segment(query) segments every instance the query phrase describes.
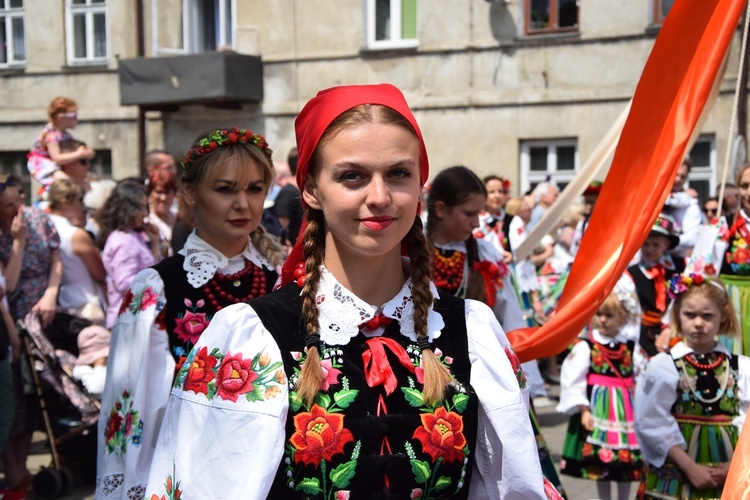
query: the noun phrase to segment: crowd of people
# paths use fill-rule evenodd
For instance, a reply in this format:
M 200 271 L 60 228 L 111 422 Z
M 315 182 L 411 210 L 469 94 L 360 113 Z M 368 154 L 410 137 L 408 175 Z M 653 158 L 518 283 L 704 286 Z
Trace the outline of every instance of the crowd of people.
M 101 400 L 98 437 L 96 498 L 232 498 L 269 497 L 358 498 L 381 494 L 391 498 L 562 498 L 566 492 L 557 472 L 596 481 L 600 498 L 632 498 L 631 485 L 637 481 L 641 498 L 718 498 L 750 399 L 750 230 L 750 165 L 717 197 L 702 200 L 686 187 L 691 162 L 681 164 L 662 212 L 625 275 L 566 353 L 520 364 L 504 332 L 545 323 L 552 315 L 604 184 L 594 181 L 571 207 L 557 207 L 558 188 L 552 178 L 515 197 L 512 183 L 501 175 L 478 176 L 466 166 L 444 166 L 432 179 L 423 136 L 401 93 L 391 85 L 342 86 L 323 91 L 306 104 L 295 123 L 297 145 L 282 163 L 261 135 L 235 126 L 201 133 L 178 165 L 168 152 L 153 149 L 145 157 L 147 177 L 108 181 L 87 175 L 95 151 L 71 136 L 78 115 L 75 101 L 58 97 L 49 105 L 49 120 L 29 155 L 28 169 L 41 186 L 36 204 L 26 203 L 18 178 L 0 174 L 0 443 L 8 498 L 24 498 L 34 482 L 26 463 L 33 431 L 40 426 L 39 404 L 26 385 L 17 322 L 33 312 L 48 326 L 62 309 L 91 322 L 78 336 L 79 355 L 72 372 L 86 390 Z M 550 384 L 560 384 L 559 412 L 571 415 L 560 463 L 553 463 L 536 420 L 535 406 L 553 404 L 547 394 Z M 561 219 L 526 255 L 520 253 L 539 222 L 550 215 Z

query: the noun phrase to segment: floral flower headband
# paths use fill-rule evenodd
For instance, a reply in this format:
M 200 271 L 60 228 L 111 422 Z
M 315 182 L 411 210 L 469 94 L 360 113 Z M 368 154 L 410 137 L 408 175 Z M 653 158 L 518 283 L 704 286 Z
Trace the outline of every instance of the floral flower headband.
M 246 129 L 240 129 L 233 127 L 230 129 L 214 130 L 210 132 L 204 137 L 200 139 L 197 143 L 187 154 L 185 159 L 181 164 L 183 168 L 187 168 L 188 165 L 202 156 L 210 153 L 222 146 L 229 144 L 252 144 L 265 154 L 272 165 L 272 152 L 263 136 Z
M 727 293 L 721 285 L 707 278 L 702 274 L 692 272 L 688 273 L 677 274 L 673 275 L 668 284 L 667 292 L 670 298 L 676 299 L 680 296 L 692 286 L 699 286 L 706 282 L 707 282 L 721 290 L 723 293 Z

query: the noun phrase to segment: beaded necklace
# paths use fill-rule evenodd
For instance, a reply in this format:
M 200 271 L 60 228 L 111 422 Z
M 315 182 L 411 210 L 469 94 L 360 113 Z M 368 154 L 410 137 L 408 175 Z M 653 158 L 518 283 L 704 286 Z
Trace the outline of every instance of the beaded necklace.
M 246 302 L 254 298 L 264 295 L 266 292 L 266 275 L 262 268 L 248 261 L 243 269 L 234 274 L 222 274 L 217 272 L 212 279 L 207 282 L 203 289 L 208 301 L 217 311 L 226 306 L 242 302 Z M 242 278 L 251 273 L 252 273 L 252 285 L 250 291 L 244 296 L 236 296 L 232 293 L 225 290 L 221 284 L 231 283 L 232 287 L 239 287 L 242 283 Z
M 623 358 L 626 352 L 627 347 L 625 343 L 620 343 L 617 348 L 611 348 L 601 343 L 597 342 L 600 352 L 607 351 L 603 353 L 607 358 L 614 360 L 618 360 Z
M 464 298 L 466 293 L 466 288 L 469 274 L 466 256 L 465 252 L 452 251 L 447 255 L 443 255 L 443 252 L 436 247 L 434 250 L 434 258 L 433 281 L 436 287 L 450 293 L 454 293 L 455 296 Z
M 729 379 L 729 369 L 728 362 L 719 382 L 720 386 L 716 393 L 715 397 L 711 398 L 705 398 L 701 395 L 694 382 L 690 383 L 692 378 L 686 373 L 684 362 L 681 367 L 687 385 L 696 400 L 706 404 L 711 404 L 720 400 L 724 395 Z M 719 353 L 716 361 L 712 363 L 700 363 L 693 353 L 685 355 L 683 359 L 698 370 L 703 370 L 705 376 L 709 370 L 713 371 L 723 363 L 727 361 L 723 353 Z

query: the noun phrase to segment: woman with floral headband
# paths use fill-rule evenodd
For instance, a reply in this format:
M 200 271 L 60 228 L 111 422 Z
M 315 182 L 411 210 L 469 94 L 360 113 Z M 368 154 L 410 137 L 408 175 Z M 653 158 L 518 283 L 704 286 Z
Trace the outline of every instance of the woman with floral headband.
M 283 260 L 281 249 L 260 225 L 264 199 L 274 177 L 270 150 L 263 137 L 248 130 L 232 128 L 212 131 L 199 136 L 182 165 L 185 202 L 192 207 L 198 225 L 179 253 L 137 274 L 125 296 L 113 328 L 107 379 L 103 395 L 98 440 L 97 498 L 143 498 L 156 439 L 175 374 L 215 314 L 224 307 L 260 296 L 270 291 L 277 279 L 277 268 Z
M 429 498 L 444 497 L 544 498 L 543 483 L 528 415 L 511 363 L 497 337 L 505 337 L 488 306 L 438 293 L 430 282 L 429 255 L 419 219 L 420 191 L 428 175 L 428 159 L 419 128 L 400 91 L 390 85 L 339 86 L 322 92 L 305 105 L 295 123 L 299 156 L 297 178 L 307 210 L 306 224 L 286 264 L 282 278 L 289 285 L 248 305 L 236 305 L 220 313 L 194 348 L 177 378 L 161 431 L 147 489 L 147 497 L 180 494 L 187 498 Z
M 719 333 L 730 336 L 739 334 L 734 310 L 723 285 L 718 279 L 695 273 L 674 275 L 670 280 L 669 293 L 674 300 L 671 312 L 672 328 L 685 339 L 674 345 L 668 353 L 659 353 L 650 359 L 636 386 L 635 407 L 635 429 L 644 460 L 649 463 L 642 498 L 720 498 L 731 458 L 750 403 L 750 359 L 732 354 L 724 345 L 715 340 Z

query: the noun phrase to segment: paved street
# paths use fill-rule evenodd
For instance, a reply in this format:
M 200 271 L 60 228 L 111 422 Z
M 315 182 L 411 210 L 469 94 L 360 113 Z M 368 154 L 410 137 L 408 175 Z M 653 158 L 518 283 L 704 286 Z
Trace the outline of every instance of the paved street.
M 567 422 L 567 417 L 556 413 L 553 406 L 538 408 L 538 419 L 556 465 L 556 467 L 559 463 Z M 562 480 L 570 500 L 586 500 L 596 498 L 596 490 L 594 482 L 562 476 Z M 51 457 L 46 451 L 46 446 L 44 442 L 44 434 L 36 432 L 30 462 L 33 473 L 50 462 Z M 94 486 L 79 485 L 75 490 L 62 498 L 62 500 L 88 500 L 94 498 Z M 559 386 L 551 386 L 550 395 L 553 400 L 559 393 Z M 631 491 L 634 494 L 638 485 L 634 484 Z

